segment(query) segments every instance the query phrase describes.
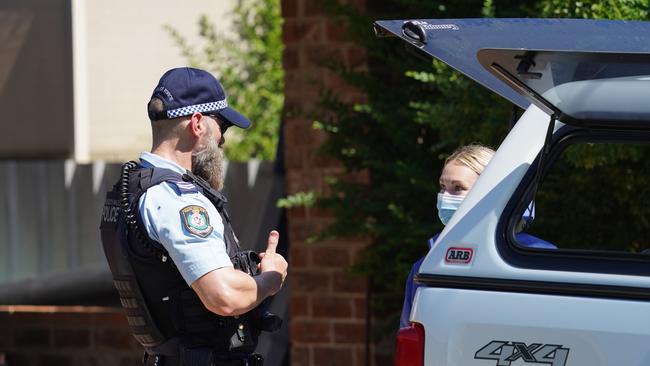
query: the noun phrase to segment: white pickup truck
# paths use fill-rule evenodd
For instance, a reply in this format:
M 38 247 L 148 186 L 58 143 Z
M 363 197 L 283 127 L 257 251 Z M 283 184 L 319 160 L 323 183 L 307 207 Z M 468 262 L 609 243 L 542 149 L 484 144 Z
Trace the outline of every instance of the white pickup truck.
M 416 294 L 408 328 L 399 331 L 396 365 L 518 366 L 538 364 L 557 366 L 650 365 L 650 255 L 644 250 L 650 247 L 649 217 L 643 217 L 637 222 L 621 222 L 625 208 L 616 207 L 608 214 L 587 209 L 573 212 L 571 206 L 590 207 L 580 200 L 605 200 L 614 195 L 627 193 L 632 200 L 648 198 L 650 187 L 639 186 L 629 193 L 635 177 L 647 177 L 649 172 L 630 167 L 621 179 L 620 191 L 603 191 L 599 197 L 566 194 L 562 191 L 546 192 L 544 182 L 561 182 L 575 152 L 593 154 L 593 165 L 584 170 L 584 184 L 599 185 L 598 167 L 626 151 L 640 163 L 650 158 L 650 23 L 644 22 L 561 19 L 422 19 L 376 21 L 376 35 L 400 37 L 414 51 L 440 60 L 525 110 L 427 255 L 415 280 L 421 285 Z M 538 210 L 530 231 L 545 223 L 545 205 L 561 202 L 566 209 L 560 213 L 563 230 L 576 231 L 571 240 L 557 243 L 553 237 L 543 237 L 557 246 L 557 250 L 527 248 L 518 244 L 515 233 L 521 229 L 521 215 L 533 200 Z M 647 242 L 626 241 L 625 231 L 609 240 L 601 240 L 612 226 L 648 232 Z M 592 225 L 573 225 L 574 215 L 587 215 Z

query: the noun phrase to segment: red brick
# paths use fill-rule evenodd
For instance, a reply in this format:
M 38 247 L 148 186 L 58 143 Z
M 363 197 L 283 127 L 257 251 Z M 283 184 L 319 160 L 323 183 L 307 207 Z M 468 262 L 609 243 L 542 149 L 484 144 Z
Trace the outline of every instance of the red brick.
M 41 325 L 52 326 L 56 325 L 73 326 L 89 326 L 91 322 L 92 313 L 72 313 L 40 312 L 18 312 L 13 314 L 13 320 L 14 324 L 21 324 L 21 326 L 28 325 Z
M 349 179 L 354 182 L 356 183 L 365 184 L 370 184 L 370 175 L 368 171 L 366 170 L 362 170 L 364 171 L 359 171 L 349 175 Z
M 16 312 L 10 316 L 11 320 L 14 324 L 20 324 L 21 326 L 34 325 L 49 325 L 52 320 L 52 313 L 46 313 Z
M 317 154 L 310 155 L 310 165 L 317 168 L 343 168 L 343 164 L 338 160 L 330 156 L 325 155 L 320 153 L 315 153 Z M 315 217 L 328 217 L 333 215 L 325 210 L 320 210 L 319 214 Z M 319 142 L 318 145 L 322 145 L 322 142 Z M 321 212 L 323 216 L 320 216 Z
M 30 366 L 34 365 L 35 360 L 32 354 L 33 352 L 10 352 L 6 354 L 6 364 L 11 366 L 15 365 L 24 366 Z
M 312 306 L 313 316 L 316 318 L 351 318 L 353 313 L 353 300 L 348 298 L 326 297 L 312 297 Z
M 337 347 L 319 346 L 315 346 L 313 351 L 314 353 L 314 364 L 320 366 L 329 366 L 354 365 L 354 356 L 355 350 L 351 347 Z
M 313 142 L 314 136 L 318 134 L 308 123 L 303 123 L 294 125 L 292 129 L 293 137 L 292 141 L 287 141 L 293 144 L 293 146 L 309 146 L 310 148 L 314 146 Z
M 285 167 L 288 169 L 294 169 L 299 168 L 303 166 L 303 162 L 302 157 L 300 154 L 292 153 L 290 154 L 285 151 Z
M 90 331 L 86 329 L 55 329 L 54 332 L 54 348 L 86 348 L 90 346 Z
M 357 9 L 362 11 L 366 9 L 368 4 L 368 0 L 346 0 L 346 3 L 352 6 Z
M 374 365 L 391 365 L 394 361 L 394 354 L 391 350 L 387 349 L 388 347 L 384 348 L 380 347 L 375 347 L 377 348 L 373 348 L 372 353 L 373 360 Z
M 324 1 L 320 0 L 303 0 L 303 14 L 306 16 L 313 16 L 324 15 L 327 13 L 326 12 L 321 3 Z
M 307 67 L 311 66 L 321 68 L 333 61 L 340 62 L 345 62 L 343 52 L 339 46 L 328 44 L 328 46 L 323 45 L 306 47 L 303 51 L 303 56 L 304 66 Z
M 350 69 L 355 69 L 361 66 L 366 66 L 367 57 L 365 50 L 359 47 L 351 47 L 346 50 L 347 64 Z
M 12 324 L 13 320 L 13 314 L 8 312 L 0 312 L 0 328 L 4 328 L 8 327 Z
M 321 267 L 328 267 L 343 268 L 347 267 L 351 264 L 350 257 L 349 253 L 347 248 L 318 247 L 315 246 L 313 249 L 313 262 L 315 266 Z
M 93 321 L 94 326 L 108 327 L 123 328 L 127 328 L 128 324 L 125 313 L 102 313 L 94 314 Z
M 303 167 L 297 167 L 294 171 L 287 174 L 286 178 L 287 190 L 287 194 L 295 194 L 296 192 L 300 192 L 305 191 L 305 183 L 303 178 L 300 178 L 307 175 L 307 171 L 300 169 Z M 295 218 L 289 221 L 289 230 L 303 230 L 304 224 L 305 220 L 301 218 Z M 302 236 L 299 240 L 298 238 L 294 238 L 294 240 L 305 241 L 306 237 Z M 294 234 L 301 234 L 301 231 Z M 296 151 L 300 151 L 303 149 L 299 149 Z M 291 241 L 292 243 L 295 241 Z
M 320 219 L 321 220 L 294 220 L 289 226 L 291 242 L 299 241 L 300 242 L 304 242 L 318 234 L 325 225 L 323 225 L 324 220 Z M 290 187 L 301 191 L 305 191 L 311 188 L 315 191 L 318 192 L 321 187 L 324 183 L 316 177 L 307 173 L 303 173 L 304 179 L 302 182 L 295 182 L 296 186 Z
M 338 344 L 347 343 L 365 343 L 366 339 L 366 323 L 340 323 L 334 324 L 334 342 Z
M 298 4 L 299 0 L 282 0 L 281 3 L 281 14 L 284 19 L 285 19 L 298 16 Z
M 346 41 L 347 37 L 348 28 L 344 26 L 341 22 L 329 21 L 326 25 L 326 37 L 328 41 L 333 42 Z
M 333 274 L 333 291 L 336 293 L 365 293 L 367 288 L 367 279 L 364 277 L 343 272 Z
M 295 19 L 288 19 L 283 23 L 282 36 L 284 45 L 290 45 L 295 43 L 304 42 L 312 43 L 317 42 L 322 42 L 323 38 L 323 26 L 321 22 L 315 21 L 306 21 Z
M 136 342 L 134 338 L 128 329 L 121 330 L 115 329 L 104 329 L 95 331 L 94 337 L 95 347 L 98 348 L 102 348 L 119 349 L 126 350 L 134 347 L 134 343 Z
M 293 320 L 290 325 L 290 337 L 294 344 L 299 342 L 310 343 L 324 343 L 331 342 L 332 338 L 331 333 L 331 325 L 326 322 L 317 322 L 306 320 Z
M 353 312 L 355 318 L 360 319 L 366 319 L 367 315 L 367 301 L 366 297 L 361 299 L 354 299 Z
M 10 329 L 3 327 L 2 326 L 0 333 L 0 352 L 8 349 L 13 346 L 12 345 L 12 333 Z
M 16 347 L 21 348 L 49 348 L 51 339 L 50 331 L 47 329 L 28 328 L 26 329 L 14 329 L 14 343 Z
M 288 98 L 300 96 L 304 103 L 301 107 L 303 111 L 307 109 L 309 105 L 307 102 L 311 100 L 313 105 L 319 101 L 319 94 L 323 87 L 323 81 L 322 74 L 312 68 L 306 71 L 289 73 L 285 74 L 284 87 L 285 97 Z
M 138 355 L 123 357 L 120 361 L 119 365 L 122 366 L 138 366 L 142 365 L 142 352 L 140 351 Z
M 284 115 L 284 121 L 283 121 L 286 134 L 286 127 L 291 125 L 295 123 L 306 123 L 306 119 L 297 119 L 302 113 L 304 106 L 302 103 L 298 103 L 294 101 L 285 99 L 283 111 Z
M 310 316 L 309 302 L 309 298 L 306 296 L 294 295 L 290 297 L 289 310 L 289 314 L 291 314 L 291 317 L 306 316 Z
M 311 353 L 309 347 L 293 346 L 291 349 L 291 366 L 311 366 L 312 364 L 310 354 Z
M 325 208 L 315 207 L 313 207 L 309 209 L 309 217 L 320 218 L 329 218 L 334 217 L 334 215 L 333 211 Z M 331 160 L 332 162 L 335 160 Z
M 287 210 L 287 214 L 291 216 L 289 217 L 296 218 L 305 218 L 306 216 L 306 208 L 304 207 L 292 207 Z
M 92 313 L 78 312 L 80 313 L 73 312 L 71 313 L 60 313 L 50 314 L 51 319 L 50 324 L 78 327 L 86 326 L 90 326 L 92 318 L 94 314 Z
M 309 267 L 311 263 L 311 249 L 305 245 L 293 245 L 290 249 L 289 259 L 292 270 L 298 269 L 304 267 Z
M 283 64 L 283 68 L 286 70 L 291 70 L 296 69 L 300 67 L 299 57 L 299 53 L 296 50 L 286 49 L 283 52 L 282 60 Z
M 39 354 L 37 358 L 38 362 L 37 363 L 38 365 L 57 366 L 69 366 L 75 364 L 72 357 L 70 355 L 52 354 Z
M 293 294 L 306 293 L 323 293 L 329 291 L 331 279 L 329 273 L 310 272 L 293 270 L 292 275 L 291 290 Z
M 359 89 L 346 81 L 339 76 L 328 72 L 328 75 L 325 79 L 325 86 L 331 90 L 335 90 L 339 93 L 344 94 L 351 94 L 358 93 Z
M 113 366 L 117 364 L 118 357 L 114 354 L 107 355 L 106 353 L 102 354 L 97 354 L 99 353 L 84 351 L 86 352 L 74 352 L 74 366 L 92 366 L 109 365 Z M 139 354 L 134 354 L 134 358 L 138 362 L 128 364 L 131 366 L 138 366 L 142 365 L 142 352 L 139 352 Z
M 346 102 L 356 104 L 366 104 L 368 101 L 368 96 L 364 94 L 360 93 L 353 93 L 355 94 L 350 94 L 345 96 L 342 99 Z
M 357 347 L 354 352 L 355 354 L 355 359 L 356 365 L 370 365 L 370 360 L 368 360 L 367 350 L 366 349 L 365 345 L 361 347 Z M 393 363 L 392 362 L 387 365 L 392 365 Z
M 359 259 L 359 257 L 364 255 L 364 251 L 367 246 L 367 244 L 359 242 L 354 242 L 356 243 L 352 243 L 348 246 L 350 253 L 352 263 L 356 263 Z M 363 277 L 357 276 L 353 276 L 357 278 L 361 278 Z M 352 276 L 354 275 L 349 275 Z

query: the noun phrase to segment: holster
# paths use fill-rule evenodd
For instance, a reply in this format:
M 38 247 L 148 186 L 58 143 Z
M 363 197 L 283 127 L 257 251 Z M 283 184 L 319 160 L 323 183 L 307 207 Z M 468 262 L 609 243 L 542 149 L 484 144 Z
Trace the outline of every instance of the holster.
M 146 366 L 263 366 L 264 360 L 260 354 L 251 354 L 239 359 L 233 359 L 231 355 L 227 358 L 218 357 L 211 348 L 181 348 L 180 352 L 178 356 L 149 355 L 145 352 L 142 363 Z
M 231 258 L 234 268 L 247 273 L 252 276 L 256 276 L 260 273 L 259 264 L 262 260 L 256 252 L 248 250 L 249 251 L 239 251 Z M 280 317 L 268 311 L 268 306 L 269 302 L 267 298 L 257 309 L 253 310 L 257 312 L 259 321 L 258 328 L 263 331 L 272 332 L 277 331 L 281 326 L 283 321 Z

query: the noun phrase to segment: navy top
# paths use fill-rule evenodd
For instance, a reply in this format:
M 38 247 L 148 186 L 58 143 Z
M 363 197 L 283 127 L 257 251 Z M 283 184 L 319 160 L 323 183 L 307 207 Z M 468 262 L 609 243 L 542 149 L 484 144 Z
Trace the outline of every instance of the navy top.
M 420 285 L 414 282 L 414 277 L 419 271 L 421 265 L 424 259 L 424 256 L 414 263 L 405 283 L 405 290 L 404 301 L 400 319 L 400 328 L 404 327 L 408 327 L 411 309 L 416 291 Z M 517 240 L 517 241 L 524 246 L 531 248 L 556 249 L 558 248 L 556 246 L 539 238 L 533 236 L 522 232 L 515 235 Z M 439 234 L 436 234 L 427 241 L 430 250 Z

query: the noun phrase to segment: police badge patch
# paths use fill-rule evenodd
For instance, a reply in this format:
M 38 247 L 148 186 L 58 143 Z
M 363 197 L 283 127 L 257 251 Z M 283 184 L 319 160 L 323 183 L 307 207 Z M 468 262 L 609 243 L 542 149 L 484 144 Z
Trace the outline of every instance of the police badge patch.
M 200 206 L 191 205 L 183 208 L 180 212 L 184 227 L 191 233 L 204 238 L 211 234 L 213 228 L 210 224 L 208 213 L 206 209 Z

